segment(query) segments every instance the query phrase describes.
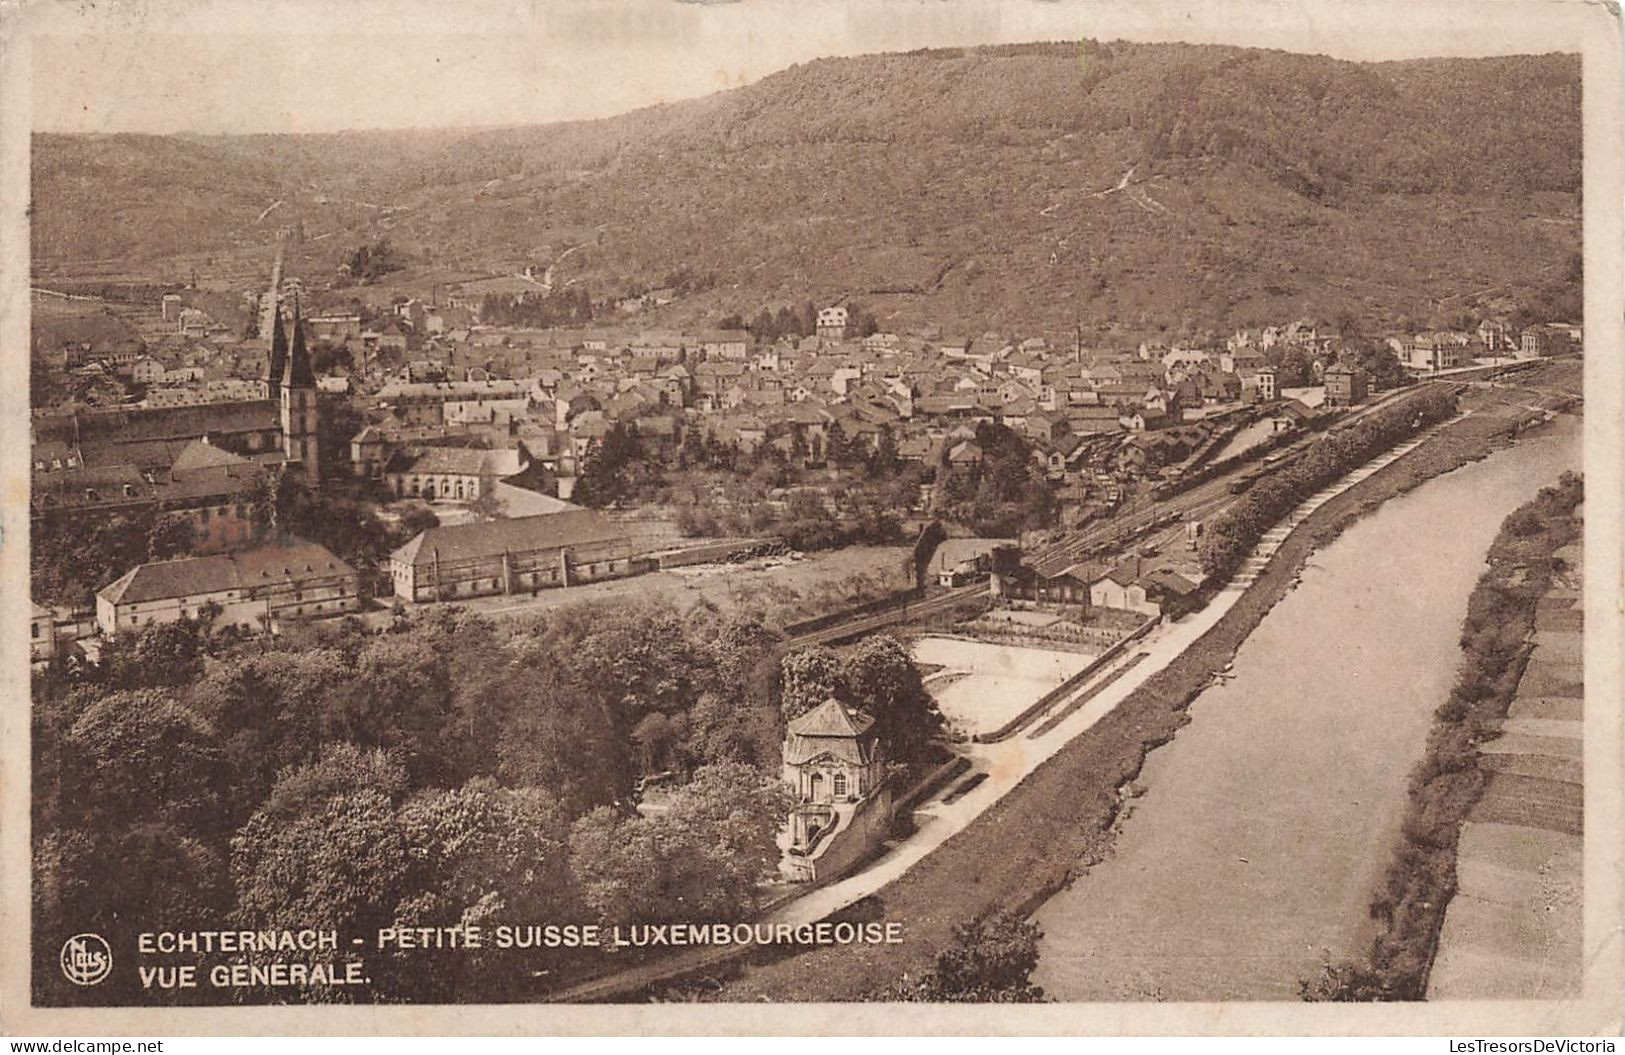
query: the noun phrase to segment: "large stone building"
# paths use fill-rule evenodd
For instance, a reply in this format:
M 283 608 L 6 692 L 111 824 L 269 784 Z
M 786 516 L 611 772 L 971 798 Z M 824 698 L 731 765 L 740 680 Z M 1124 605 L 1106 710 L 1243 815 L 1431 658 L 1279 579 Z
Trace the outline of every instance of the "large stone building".
M 495 379 L 474 381 L 392 383 L 383 387 L 377 394 L 378 406 L 391 412 L 400 422 L 410 425 L 437 425 L 461 422 L 484 422 L 521 416 L 530 408 L 532 382 L 520 380 Z
M 289 539 L 235 554 L 188 558 L 140 565 L 100 591 L 97 596 L 97 623 L 105 635 L 188 618 L 212 617 L 216 626 L 232 625 L 263 630 L 284 619 L 329 616 L 358 610 L 358 572 L 323 547 L 303 540 Z
M 794 788 L 798 799 L 789 816 L 783 871 L 793 880 L 818 882 L 835 878 L 869 853 L 886 838 L 892 811 L 891 791 L 886 779 L 886 756 L 872 719 L 831 698 L 789 723 L 782 751 L 784 779 Z
M 629 575 L 635 570 L 632 541 L 618 525 L 592 510 L 576 509 L 564 512 L 433 527 L 421 533 L 391 554 L 390 567 L 395 596 L 407 601 L 428 602 L 495 594 L 527 592 Z
M 846 307 L 838 305 L 820 309 L 816 318 L 816 335 L 821 338 L 836 340 L 844 337 L 848 323 L 848 311 Z

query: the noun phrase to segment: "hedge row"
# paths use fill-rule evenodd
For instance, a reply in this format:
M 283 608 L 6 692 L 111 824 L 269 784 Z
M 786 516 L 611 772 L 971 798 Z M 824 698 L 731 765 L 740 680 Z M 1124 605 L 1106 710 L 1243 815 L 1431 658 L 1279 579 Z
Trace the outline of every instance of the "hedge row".
M 1205 573 L 1215 582 L 1225 582 L 1268 529 L 1312 494 L 1424 428 L 1453 416 L 1457 404 L 1453 388 L 1432 386 L 1411 397 L 1327 433 L 1305 453 L 1259 480 L 1236 502 L 1206 523 L 1199 550 Z

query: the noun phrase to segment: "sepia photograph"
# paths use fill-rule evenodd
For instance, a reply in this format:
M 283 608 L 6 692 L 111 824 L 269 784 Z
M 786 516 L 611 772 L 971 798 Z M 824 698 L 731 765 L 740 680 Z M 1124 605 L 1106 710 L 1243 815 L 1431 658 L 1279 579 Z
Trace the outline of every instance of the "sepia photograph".
M 1621 1027 L 1621 141 L 1618 7 L 1552 2 L 1124 4 L 1031 0 L 606 0 L 84 5 L 41 0 L 0 13 L 5 58 L 0 551 L 6 599 L 4 1031 L 40 1034 L 429 1032 L 1179 1032 L 1617 1035 Z M 463 1005 L 463 1024 L 412 1016 L 419 1005 Z

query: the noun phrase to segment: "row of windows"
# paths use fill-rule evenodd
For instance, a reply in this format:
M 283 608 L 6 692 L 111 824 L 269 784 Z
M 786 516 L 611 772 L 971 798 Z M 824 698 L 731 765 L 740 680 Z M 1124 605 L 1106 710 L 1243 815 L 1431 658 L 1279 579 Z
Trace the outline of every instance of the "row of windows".
M 832 777 L 831 784 L 833 797 L 845 797 L 848 792 L 848 779 L 845 771 L 836 771 Z M 809 784 L 812 794 L 816 795 L 821 791 L 824 775 L 820 772 L 814 771 L 810 776 Z
M 297 606 L 291 609 L 291 615 L 300 615 L 308 613 L 319 613 L 328 609 L 324 603 L 318 602 L 308 606 Z M 200 618 L 201 609 L 182 609 L 181 616 L 190 619 Z M 346 606 L 346 602 L 342 599 L 332 606 L 332 611 L 343 611 Z M 135 626 L 142 624 L 142 620 L 139 615 L 131 614 L 130 625 Z M 147 623 L 162 621 L 155 615 L 148 615 Z M 290 614 L 289 610 L 283 609 L 280 614 Z M 35 637 L 39 636 L 36 631 Z
M 488 583 L 489 591 L 499 591 L 502 587 L 502 579 L 498 577 L 487 579 L 476 579 L 465 582 L 452 581 L 439 588 L 445 595 L 455 595 L 460 592 L 478 593 L 485 589 L 481 584 Z M 518 587 L 558 582 L 559 576 L 555 570 L 549 569 L 544 571 L 515 573 L 514 578 Z M 601 564 L 590 563 L 578 566 L 574 570 L 581 578 L 591 579 L 601 572 L 613 573 L 625 567 L 612 561 Z M 395 576 L 397 580 L 403 579 L 405 569 L 397 569 Z M 419 587 L 426 590 L 430 584 L 424 583 Z
M 438 483 L 433 479 L 422 481 L 414 477 L 404 487 L 397 483 L 397 493 L 406 493 L 414 497 L 422 497 L 431 498 L 438 497 L 473 498 L 478 497 L 478 480 L 463 477 L 451 478 L 441 477 Z

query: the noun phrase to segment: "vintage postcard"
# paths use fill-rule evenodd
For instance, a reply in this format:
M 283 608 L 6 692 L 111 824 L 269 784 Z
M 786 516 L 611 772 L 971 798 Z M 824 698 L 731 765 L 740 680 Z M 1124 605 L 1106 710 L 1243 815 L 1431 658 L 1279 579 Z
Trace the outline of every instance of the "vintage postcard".
M 384 0 L 4 5 L 0 572 L 4 572 L 4 1029 L 8 1034 L 657 1033 L 1309 1033 L 1617 1035 L 1621 1027 L 1621 44 L 1618 7 L 1583 3 L 1207 3 Z

